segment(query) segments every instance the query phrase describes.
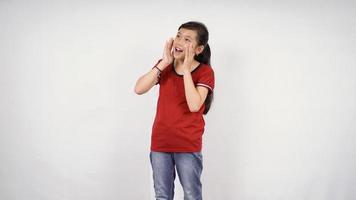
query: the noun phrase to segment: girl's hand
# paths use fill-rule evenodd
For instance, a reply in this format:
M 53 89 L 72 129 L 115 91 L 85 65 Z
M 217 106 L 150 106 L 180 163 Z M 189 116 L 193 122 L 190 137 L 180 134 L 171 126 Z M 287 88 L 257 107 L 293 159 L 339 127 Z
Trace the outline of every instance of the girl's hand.
M 188 44 L 186 47 L 185 54 L 185 56 L 183 64 L 183 73 L 189 73 L 191 72 L 191 68 L 193 63 L 195 54 L 192 44 Z
M 163 62 L 165 66 L 163 67 L 165 67 L 173 62 L 174 57 L 173 56 L 173 48 L 172 50 L 173 42 L 173 38 L 169 38 L 171 39 L 167 40 L 165 45 L 163 55 L 162 62 Z

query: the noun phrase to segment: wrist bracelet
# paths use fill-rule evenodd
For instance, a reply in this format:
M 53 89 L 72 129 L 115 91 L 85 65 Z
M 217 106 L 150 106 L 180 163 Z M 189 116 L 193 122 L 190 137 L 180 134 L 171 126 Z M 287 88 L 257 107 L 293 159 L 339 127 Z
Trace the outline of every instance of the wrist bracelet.
M 157 75 L 157 76 L 159 79 L 162 71 L 158 68 L 159 67 L 154 66 L 152 69 L 156 68 L 158 70 Z
M 160 73 L 163 71 L 156 66 L 153 67 L 156 68 L 159 72 Z

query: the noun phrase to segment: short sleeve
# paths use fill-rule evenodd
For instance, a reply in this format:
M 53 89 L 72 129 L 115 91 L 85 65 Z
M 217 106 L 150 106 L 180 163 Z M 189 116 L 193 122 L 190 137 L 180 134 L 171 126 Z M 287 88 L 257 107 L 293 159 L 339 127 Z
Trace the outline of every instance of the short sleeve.
M 208 90 L 209 88 L 209 93 L 214 91 L 215 81 L 214 73 L 213 69 L 209 66 L 207 66 L 203 68 L 205 68 L 199 77 L 197 81 L 196 86 L 202 86 L 207 88 Z

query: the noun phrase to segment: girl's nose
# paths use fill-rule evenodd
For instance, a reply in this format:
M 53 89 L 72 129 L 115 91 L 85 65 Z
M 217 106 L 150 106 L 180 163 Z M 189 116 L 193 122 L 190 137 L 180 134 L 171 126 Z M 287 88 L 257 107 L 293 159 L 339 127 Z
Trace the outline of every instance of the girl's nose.
M 182 38 L 179 37 L 178 39 L 178 36 L 175 40 L 176 43 L 178 44 L 182 44 Z
M 181 42 L 175 41 L 174 44 L 176 46 L 182 47 L 182 46 Z

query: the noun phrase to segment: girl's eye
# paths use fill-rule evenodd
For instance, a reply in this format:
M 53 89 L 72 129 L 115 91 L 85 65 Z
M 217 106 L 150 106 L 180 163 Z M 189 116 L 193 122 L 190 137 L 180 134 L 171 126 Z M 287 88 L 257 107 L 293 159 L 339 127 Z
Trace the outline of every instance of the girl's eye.
M 190 40 L 189 39 L 185 39 L 185 41 L 190 42 Z

